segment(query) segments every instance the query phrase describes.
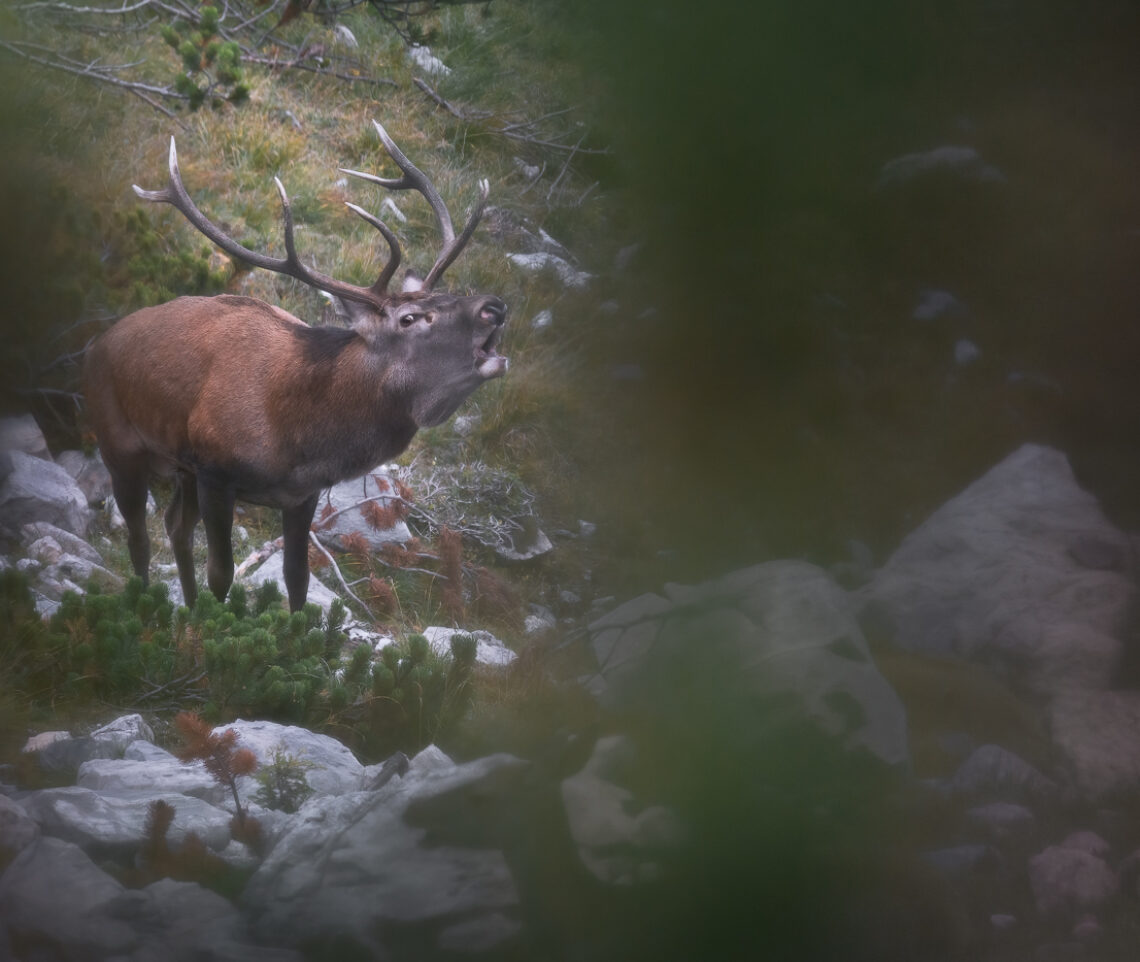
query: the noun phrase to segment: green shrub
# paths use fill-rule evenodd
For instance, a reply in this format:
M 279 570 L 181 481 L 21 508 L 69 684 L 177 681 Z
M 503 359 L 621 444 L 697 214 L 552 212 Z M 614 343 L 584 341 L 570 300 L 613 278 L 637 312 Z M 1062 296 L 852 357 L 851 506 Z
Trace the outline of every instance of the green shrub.
M 289 813 L 296 812 L 313 791 L 306 778 L 306 773 L 316 767 L 313 763 L 296 757 L 286 751 L 284 747 L 279 745 L 275 748 L 271 763 L 262 763 L 256 777 L 261 786 L 252 798 L 264 807 Z
M 183 19 L 161 28 L 160 35 L 165 42 L 178 56 L 180 69 L 175 78 L 174 89 L 186 97 L 190 110 L 196 110 L 207 102 L 216 109 L 226 102 L 241 103 L 248 98 L 249 88 L 240 65 L 241 51 L 237 42 L 219 40 L 217 34 L 220 14 L 215 6 L 201 7 L 197 26 Z
M 448 656 L 435 655 L 425 636 L 413 634 L 402 642 L 384 648 L 377 663 L 367 662 L 370 671 L 356 665 L 358 674 L 354 675 L 352 661 L 342 677 L 349 705 L 337 722 L 347 726 L 362 749 L 370 755 L 385 756 L 397 750 L 415 752 L 442 737 L 466 715 L 472 700 L 472 671 L 475 661 L 476 641 L 468 635 L 454 635 Z
M 233 585 L 227 602 L 219 602 L 209 591 L 201 594 L 192 608 L 172 606 L 163 583 L 145 587 L 134 577 L 120 594 L 101 594 L 93 584 L 87 594 L 67 593 L 49 623 L 39 619 L 24 575 L 11 570 L 0 572 L 0 669 L 6 686 L 41 705 L 96 699 L 126 706 L 202 705 L 202 714 L 214 723 L 238 716 L 293 722 L 331 731 L 376 758 L 397 750 L 416 751 L 453 729 L 471 707 L 476 641 L 468 635 L 454 636 L 449 655 L 436 655 L 425 637 L 415 634 L 384 649 L 376 662 L 368 645 L 343 655 L 345 608 L 336 601 L 327 615 L 313 604 L 294 614 L 286 611 L 276 585 L 262 585 L 251 596 L 241 585 Z

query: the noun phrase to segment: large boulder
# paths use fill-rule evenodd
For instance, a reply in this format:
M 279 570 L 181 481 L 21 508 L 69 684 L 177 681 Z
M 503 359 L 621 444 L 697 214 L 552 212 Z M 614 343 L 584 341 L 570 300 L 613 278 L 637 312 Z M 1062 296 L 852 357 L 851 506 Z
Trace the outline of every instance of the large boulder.
M 725 682 L 725 692 L 781 704 L 793 700 L 812 723 L 849 749 L 863 749 L 892 767 L 909 763 L 906 715 L 898 696 L 877 669 L 846 594 L 821 568 L 803 562 L 771 562 L 743 569 L 698 587 L 667 585 L 664 596 L 647 595 L 624 604 L 591 625 L 592 645 L 600 668 L 592 687 L 607 707 L 620 709 L 632 699 L 666 700 L 666 691 L 650 691 L 653 678 L 669 677 L 671 665 L 712 671 Z
M 1083 797 L 1097 804 L 1109 804 L 1140 797 L 1140 691 L 1073 691 L 1058 696 L 1050 706 L 1049 721 L 1053 741 L 1072 775 L 1076 788 Z
M 379 472 L 374 472 L 363 477 L 339 483 L 328 490 L 318 509 L 316 525 L 322 537 L 341 550 L 345 550 L 349 536 L 360 536 L 372 551 L 388 543 L 403 543 L 410 540 L 411 533 L 404 521 L 394 512 L 399 494 L 392 481 Z M 322 515 L 329 505 L 335 513 L 322 520 Z
M 53 462 L 16 450 L 0 452 L 0 534 L 12 538 L 17 537 L 24 524 L 45 521 L 81 537 L 85 536 L 94 515 L 82 490 L 65 470 Z
M 392 952 L 391 938 L 416 937 L 420 957 L 433 957 L 457 940 L 456 925 L 482 950 L 502 949 L 517 933 L 518 893 L 502 852 L 496 848 L 470 847 L 446 836 L 433 838 L 433 817 L 456 810 L 486 812 L 489 797 L 508 791 L 527 767 L 517 759 L 500 754 L 458 766 L 433 747 L 414 757 L 405 776 L 391 779 L 376 791 L 310 799 L 295 815 L 247 886 L 242 900 L 253 920 L 254 932 L 266 940 L 288 945 L 335 946 L 381 959 Z
M 306 729 L 262 720 L 248 721 L 239 719 L 214 729 L 217 734 L 232 729 L 238 734 L 238 747 L 252 750 L 261 766 L 272 765 L 278 753 L 305 766 L 304 776 L 311 790 L 318 795 L 340 795 L 361 790 L 364 768 L 349 748 L 329 736 L 312 732 Z M 239 780 L 239 791 L 246 799 L 259 789 L 256 777 L 248 776 Z
M 166 793 L 196 798 L 212 805 L 220 805 L 228 801 L 227 791 L 206 771 L 202 762 L 183 763 L 174 756 L 154 746 L 150 746 L 144 753 L 135 750 L 133 745 L 122 758 L 94 758 L 79 765 L 76 783 L 79 787 L 93 791 L 121 796 Z
M 100 454 L 97 450 L 92 456 L 88 456 L 77 450 L 62 451 L 55 460 L 61 466 L 72 476 L 83 491 L 89 504 L 93 506 L 100 505 L 112 496 L 112 484 L 110 474 L 103 462 Z
M 56 838 L 42 838 L 22 851 L 0 878 L 0 952 L 7 947 L 14 958 L 100 960 L 115 958 L 183 962 L 207 959 L 217 962 L 299 962 L 301 955 L 291 950 L 268 948 L 254 943 L 239 910 L 227 899 L 196 884 L 163 878 L 139 890 L 128 889 L 100 869 L 78 846 Z
M 32 414 L 0 418 L 0 452 L 17 451 L 48 461 L 52 459 L 46 440 Z
M 902 648 L 934 654 L 959 656 L 1000 669 L 1047 696 L 1075 688 L 1108 688 L 1122 651 L 1120 641 L 1135 594 L 1129 572 L 1131 553 L 1128 538 L 1108 521 L 1094 497 L 1080 488 L 1063 453 L 1033 444 L 1023 446 L 942 507 L 904 540 L 865 591 L 864 624 L 874 624 Z
M 124 886 L 99 869 L 78 846 L 57 838 L 43 837 L 23 850 L 0 877 L 0 921 L 17 958 L 105 959 L 129 955 L 139 944 L 139 936 L 129 924 L 112 916 L 108 910 L 112 902 L 124 892 Z
M 599 739 L 591 757 L 582 770 L 562 781 L 560 791 L 571 837 L 586 868 L 598 880 L 607 884 L 627 886 L 640 882 L 657 880 L 662 874 L 662 856 L 675 849 L 685 833 L 677 817 L 663 806 L 645 804 L 615 779 L 628 764 L 628 756 L 636 750 L 628 738 L 620 735 Z
M 232 813 L 194 797 L 160 790 L 119 794 L 73 786 L 34 791 L 22 799 L 22 806 L 38 824 L 44 835 L 74 843 L 92 854 L 121 855 L 139 850 L 146 836 L 146 827 L 151 803 L 160 800 L 173 806 L 176 815 L 166 837 L 173 846 L 181 845 L 189 834 L 194 833 L 211 849 L 220 852 L 229 845 Z

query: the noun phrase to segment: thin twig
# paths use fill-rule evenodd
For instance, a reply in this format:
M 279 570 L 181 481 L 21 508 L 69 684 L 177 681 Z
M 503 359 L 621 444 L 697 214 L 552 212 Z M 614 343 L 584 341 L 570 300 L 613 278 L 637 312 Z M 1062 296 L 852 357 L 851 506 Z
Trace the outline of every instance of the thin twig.
M 581 146 L 585 134 L 572 146 L 543 139 L 521 132 L 520 128 L 531 127 L 545 119 L 566 112 L 574 108 L 567 108 L 564 110 L 556 111 L 532 121 L 522 121 L 487 129 L 488 133 L 501 135 L 528 144 L 568 153 L 572 156 L 576 154 L 606 155 L 610 152 L 608 148 L 585 148 Z M 444 98 L 421 78 L 414 78 L 413 83 L 435 103 L 457 118 L 468 123 L 477 123 L 491 116 L 491 112 L 481 111 L 464 111 L 452 104 Z
M 56 10 L 72 14 L 123 14 L 144 8 L 152 4 L 152 0 L 143 0 L 132 5 L 116 8 L 94 7 L 79 7 L 59 2 L 40 2 L 24 4 L 17 9 L 21 10 L 43 9 Z
M 248 52 L 243 48 L 242 58 L 243 62 L 259 64 L 276 70 L 291 69 L 299 69 L 347 81 L 383 85 L 398 86 L 397 82 L 388 78 L 376 78 L 363 75 L 357 76 L 315 66 L 296 60 L 282 60 L 262 56 Z
M 323 545 L 318 538 L 315 532 L 310 531 L 309 535 L 312 542 L 329 563 L 341 585 L 349 596 L 375 621 L 375 616 L 371 610 L 351 589 L 346 582 L 335 560 L 331 554 Z

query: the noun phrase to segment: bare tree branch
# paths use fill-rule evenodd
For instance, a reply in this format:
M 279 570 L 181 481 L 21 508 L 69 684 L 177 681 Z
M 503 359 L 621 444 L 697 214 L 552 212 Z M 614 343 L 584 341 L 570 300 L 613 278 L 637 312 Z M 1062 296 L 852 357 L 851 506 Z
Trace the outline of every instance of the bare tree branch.
M 585 148 L 581 146 L 585 134 L 573 145 L 545 139 L 524 132 L 524 128 L 530 128 L 547 119 L 567 113 L 575 108 L 565 108 L 532 120 L 523 120 L 497 127 L 486 127 L 488 133 L 495 134 L 535 146 L 568 153 L 572 157 L 577 154 L 594 155 L 606 155 L 610 153 L 609 148 Z M 458 119 L 468 123 L 477 124 L 491 116 L 490 112 L 480 111 L 464 111 L 445 99 L 425 81 L 421 78 L 414 78 L 413 82 L 419 89 L 439 106 Z
M 351 590 L 344 578 L 334 558 L 320 541 L 315 532 L 309 532 L 311 542 L 326 559 L 346 593 L 375 621 L 375 616 L 369 607 Z

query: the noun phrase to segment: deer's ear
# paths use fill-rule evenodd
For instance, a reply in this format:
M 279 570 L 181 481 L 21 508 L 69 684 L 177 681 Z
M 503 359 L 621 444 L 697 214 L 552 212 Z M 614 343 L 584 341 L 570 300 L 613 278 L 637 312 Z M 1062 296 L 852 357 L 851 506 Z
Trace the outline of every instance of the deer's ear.
M 413 270 L 409 269 L 406 273 L 402 285 L 402 292 L 406 293 L 417 292 L 423 289 L 423 279 Z

